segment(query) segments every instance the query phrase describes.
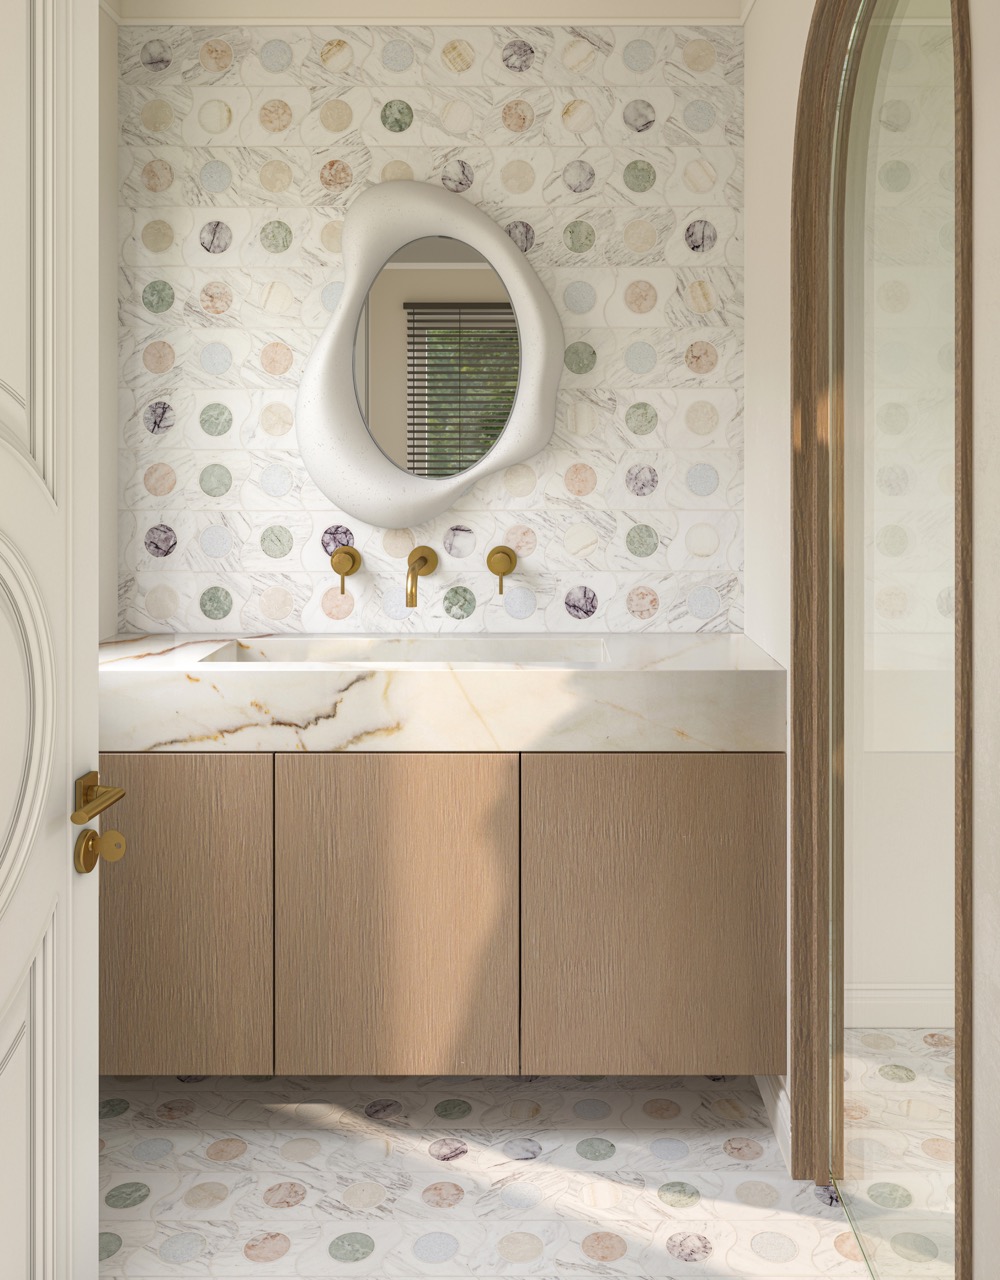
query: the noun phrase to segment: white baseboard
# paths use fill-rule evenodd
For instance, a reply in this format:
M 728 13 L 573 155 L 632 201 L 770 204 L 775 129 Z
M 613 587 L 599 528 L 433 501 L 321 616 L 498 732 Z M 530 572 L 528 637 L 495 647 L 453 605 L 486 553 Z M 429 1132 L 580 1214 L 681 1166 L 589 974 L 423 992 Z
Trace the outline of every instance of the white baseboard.
M 781 1153 L 789 1173 L 791 1172 L 791 1122 L 790 1099 L 787 1087 L 787 1078 L 783 1076 L 756 1076 L 756 1080 Z
M 845 1026 L 852 1027 L 891 1028 L 896 1027 L 949 1027 L 954 1025 L 954 984 L 904 984 L 846 983 L 845 988 Z

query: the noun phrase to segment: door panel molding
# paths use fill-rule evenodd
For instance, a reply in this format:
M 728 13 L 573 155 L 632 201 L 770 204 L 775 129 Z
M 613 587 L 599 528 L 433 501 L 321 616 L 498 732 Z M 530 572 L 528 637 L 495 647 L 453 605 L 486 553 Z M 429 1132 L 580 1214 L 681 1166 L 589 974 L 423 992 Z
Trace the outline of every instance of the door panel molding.
M 0 833 L 0 918 L 20 879 L 42 815 L 42 804 L 50 781 L 55 715 L 54 658 L 46 614 L 35 576 L 14 543 L 0 531 L 0 646 L 3 642 L 2 629 L 7 628 L 21 664 L 27 702 L 24 712 L 24 738 L 20 766 L 13 764 L 17 779 L 6 832 Z

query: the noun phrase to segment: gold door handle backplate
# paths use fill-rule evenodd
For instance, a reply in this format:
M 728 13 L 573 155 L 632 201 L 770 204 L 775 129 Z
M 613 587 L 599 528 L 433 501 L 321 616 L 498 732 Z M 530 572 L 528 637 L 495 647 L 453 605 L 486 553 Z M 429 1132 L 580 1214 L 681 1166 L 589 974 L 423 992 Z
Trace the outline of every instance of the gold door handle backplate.
M 74 851 L 74 866 L 78 873 L 87 874 L 94 870 L 99 859 L 103 857 L 107 862 L 115 862 L 121 859 L 127 850 L 124 836 L 118 831 L 110 830 L 99 834 L 91 828 L 80 833 Z
M 100 785 L 98 771 L 91 771 L 75 781 L 75 808 L 71 815 L 71 822 L 76 825 L 84 825 L 94 820 L 98 815 L 123 798 L 126 794 L 123 788 L 105 787 Z

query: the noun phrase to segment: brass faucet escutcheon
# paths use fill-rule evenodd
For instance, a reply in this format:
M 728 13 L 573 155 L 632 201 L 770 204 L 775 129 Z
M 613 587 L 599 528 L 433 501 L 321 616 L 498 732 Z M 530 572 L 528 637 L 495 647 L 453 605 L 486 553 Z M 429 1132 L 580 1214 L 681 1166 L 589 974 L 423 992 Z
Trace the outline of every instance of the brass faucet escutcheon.
M 486 561 L 488 569 L 499 577 L 499 595 L 504 595 L 504 578 L 513 572 L 517 564 L 517 556 L 513 549 L 505 545 L 500 545 L 491 549 L 487 554 Z
M 415 608 L 417 604 L 417 582 L 418 576 L 427 576 L 436 570 L 438 563 L 437 553 L 431 548 L 427 546 L 418 546 L 409 554 L 406 578 L 406 593 L 405 602 L 407 608 Z
M 337 548 L 330 557 L 331 566 L 334 572 L 340 576 L 340 594 L 345 595 L 345 577 L 352 576 L 361 567 L 362 559 L 361 553 L 353 546 L 346 545 Z

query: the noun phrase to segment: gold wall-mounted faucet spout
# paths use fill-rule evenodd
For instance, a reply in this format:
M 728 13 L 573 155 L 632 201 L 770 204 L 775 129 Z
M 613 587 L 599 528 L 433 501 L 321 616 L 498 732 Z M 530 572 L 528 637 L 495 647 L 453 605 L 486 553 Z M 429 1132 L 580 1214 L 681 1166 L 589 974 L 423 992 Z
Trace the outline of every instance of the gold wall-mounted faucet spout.
M 436 570 L 438 563 L 437 553 L 431 548 L 427 546 L 418 546 L 409 554 L 406 578 L 406 589 L 405 602 L 407 608 L 415 608 L 417 604 L 417 582 L 418 576 L 427 576 Z

